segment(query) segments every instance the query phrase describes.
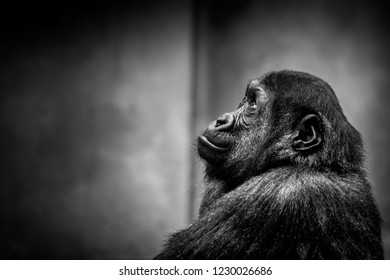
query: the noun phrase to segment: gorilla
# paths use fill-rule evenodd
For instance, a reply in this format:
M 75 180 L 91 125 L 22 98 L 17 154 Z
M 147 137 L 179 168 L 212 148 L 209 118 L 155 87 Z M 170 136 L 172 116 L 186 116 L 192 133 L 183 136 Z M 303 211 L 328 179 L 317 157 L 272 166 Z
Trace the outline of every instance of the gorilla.
M 363 145 L 361 135 L 347 120 L 332 88 L 320 78 L 304 72 L 284 70 L 268 73 L 250 82 L 247 86 L 244 98 L 234 112 L 224 114 L 211 123 L 198 139 L 198 152 L 205 164 L 205 179 L 206 187 L 200 207 L 198 218 L 186 228 L 173 234 L 155 259 L 384 259 L 381 231 L 381 219 L 363 165 Z

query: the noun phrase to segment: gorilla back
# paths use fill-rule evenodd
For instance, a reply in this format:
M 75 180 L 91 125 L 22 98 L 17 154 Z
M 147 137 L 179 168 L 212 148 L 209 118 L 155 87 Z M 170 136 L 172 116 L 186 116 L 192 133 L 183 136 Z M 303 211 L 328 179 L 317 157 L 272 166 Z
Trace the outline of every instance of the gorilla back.
M 155 259 L 384 259 L 381 235 L 381 221 L 363 165 L 363 146 L 361 136 L 347 120 L 331 87 L 324 81 L 308 73 L 284 70 L 267 74 L 250 82 L 246 89 L 245 95 L 237 110 L 224 114 L 210 124 L 198 139 L 198 152 L 206 165 L 205 178 L 206 186 L 198 217 L 190 226 L 173 234 Z

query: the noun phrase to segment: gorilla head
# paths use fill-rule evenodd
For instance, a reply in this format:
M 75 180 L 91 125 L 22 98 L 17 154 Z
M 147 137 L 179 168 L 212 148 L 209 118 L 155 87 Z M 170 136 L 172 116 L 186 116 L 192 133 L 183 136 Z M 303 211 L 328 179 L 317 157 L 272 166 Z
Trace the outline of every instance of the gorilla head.
M 360 135 L 347 120 L 343 113 L 335 94 L 329 85 L 323 81 L 306 73 L 290 71 L 281 71 L 267 74 L 250 82 L 247 86 L 244 98 L 239 105 L 238 109 L 230 113 L 225 113 L 210 124 L 199 138 L 198 143 L 198 153 L 206 161 L 207 175 L 226 181 L 241 182 L 249 178 L 260 174 L 269 168 L 293 165 L 300 165 L 315 169 L 321 169 L 328 168 L 340 171 L 344 171 L 360 169 L 362 160 L 362 141 Z

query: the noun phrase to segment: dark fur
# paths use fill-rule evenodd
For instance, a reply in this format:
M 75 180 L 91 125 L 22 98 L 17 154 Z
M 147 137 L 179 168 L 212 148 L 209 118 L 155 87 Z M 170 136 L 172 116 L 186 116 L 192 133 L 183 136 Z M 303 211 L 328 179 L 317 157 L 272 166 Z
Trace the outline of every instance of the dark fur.
M 205 160 L 207 185 L 200 209 L 199 217 L 187 228 L 172 235 L 156 259 L 384 259 L 381 235 L 381 220 L 363 166 L 363 148 L 361 136 L 346 119 L 331 87 L 319 78 L 306 73 L 291 71 L 270 72 L 256 81 L 266 93 L 266 102 L 260 103 L 255 115 L 247 113 L 248 103 L 246 99 L 238 110 L 227 115 L 234 117 L 234 127 L 221 130 L 213 122 L 204 132 L 217 146 L 228 147 L 227 152 L 213 151 L 200 143 L 198 148 L 200 156 Z M 293 136 L 302 118 L 310 114 L 318 115 L 319 123 L 314 125 L 322 143 L 304 151 L 298 151 L 292 148 Z M 219 117 L 219 123 L 228 123 L 227 117 Z M 246 91 L 249 97 L 250 85 Z

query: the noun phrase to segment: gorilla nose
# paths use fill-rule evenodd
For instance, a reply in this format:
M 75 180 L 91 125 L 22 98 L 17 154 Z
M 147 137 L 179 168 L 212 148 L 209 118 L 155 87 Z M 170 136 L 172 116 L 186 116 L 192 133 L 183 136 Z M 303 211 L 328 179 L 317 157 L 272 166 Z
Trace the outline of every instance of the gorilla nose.
M 234 116 L 230 113 L 226 113 L 222 115 L 216 120 L 216 122 L 215 126 L 217 130 L 224 131 L 228 130 L 232 128 L 234 123 Z

